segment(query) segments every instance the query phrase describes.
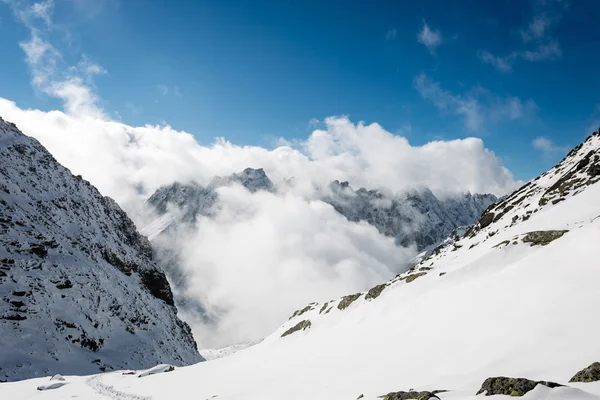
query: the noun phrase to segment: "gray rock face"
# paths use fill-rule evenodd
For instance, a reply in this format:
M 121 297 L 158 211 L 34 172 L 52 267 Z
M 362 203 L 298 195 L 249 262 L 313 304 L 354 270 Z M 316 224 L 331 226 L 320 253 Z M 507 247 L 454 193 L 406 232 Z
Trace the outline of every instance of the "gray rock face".
M 600 362 L 594 362 L 589 366 L 580 371 L 571 378 L 569 382 L 591 382 L 600 381 Z
M 564 386 L 554 382 L 542 381 L 533 381 L 528 379 L 522 378 L 493 377 L 485 380 L 477 394 L 485 393 L 486 396 L 497 395 L 505 395 L 515 397 L 519 397 L 524 395 L 535 388 L 539 384 L 552 388 Z
M 348 182 L 333 181 L 330 186 L 328 194 L 322 196 L 321 200 L 332 205 L 334 209 L 351 221 L 355 222 L 364 221 L 374 226 L 384 235 L 394 237 L 400 246 L 415 245 L 419 251 L 441 242 L 458 228 L 470 225 L 476 222 L 484 210 L 497 199 L 493 194 L 465 194 L 440 200 L 430 190 L 414 191 L 398 196 L 386 195 L 379 191 L 361 188 L 354 192 Z M 193 224 L 199 216 L 210 216 L 218 211 L 218 197 L 215 188 L 237 182 L 253 193 L 260 190 L 275 191 L 274 186 L 262 169 L 247 168 L 242 172 L 225 178 L 217 177 L 205 188 L 196 183 L 186 184 L 175 183 L 158 189 L 147 201 L 161 216 L 172 210 L 176 210 L 180 214 L 163 226 L 158 234 L 148 232 L 152 239 L 175 225 Z
M 497 199 L 493 194 L 466 194 L 442 200 L 438 199 L 430 190 L 413 191 L 400 196 L 393 196 L 385 195 L 379 191 L 361 188 L 355 191 L 345 182 L 334 181 L 330 186 L 332 195 L 325 197 L 324 201 L 330 204 L 341 214 L 351 221 L 365 221 L 374 226 L 384 235 L 394 237 L 399 245 L 405 246 L 414 245 L 421 250 L 439 243 L 446 238 L 457 228 L 470 225 L 477 221 L 483 211 Z
M 88 182 L 73 175 L 56 161 L 38 141 L 22 134 L 15 126 L 0 119 L 0 272 L 0 380 L 14 380 L 52 374 L 89 374 L 111 369 L 151 367 L 159 363 L 188 364 L 202 360 L 188 326 L 177 318 L 172 292 L 164 273 L 155 265 L 149 241 L 138 233 L 134 224 L 112 199 L 103 196 Z
M 423 391 L 419 392 L 413 391 L 404 392 L 403 390 L 398 392 L 392 392 L 380 397 L 386 400 L 421 400 L 440 399 L 436 394 L 444 391 L 435 391 L 431 392 L 427 391 Z

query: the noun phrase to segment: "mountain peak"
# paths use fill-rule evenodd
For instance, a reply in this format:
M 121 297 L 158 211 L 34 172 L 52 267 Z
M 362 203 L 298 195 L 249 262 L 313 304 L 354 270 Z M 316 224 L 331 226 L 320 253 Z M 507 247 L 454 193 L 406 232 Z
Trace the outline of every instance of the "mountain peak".
M 0 300 L 0 358 L 1 380 L 21 379 L 49 373 L 94 373 L 112 369 L 149 367 L 160 362 L 186 364 L 201 360 L 189 327 L 177 318 L 170 286 L 164 274 L 154 263 L 150 242 L 137 232 L 134 224 L 113 200 L 103 196 L 89 182 L 73 175 L 56 161 L 38 141 L 21 133 L 15 125 L 0 119 Z M 155 337 L 162 337 L 163 345 L 156 343 Z

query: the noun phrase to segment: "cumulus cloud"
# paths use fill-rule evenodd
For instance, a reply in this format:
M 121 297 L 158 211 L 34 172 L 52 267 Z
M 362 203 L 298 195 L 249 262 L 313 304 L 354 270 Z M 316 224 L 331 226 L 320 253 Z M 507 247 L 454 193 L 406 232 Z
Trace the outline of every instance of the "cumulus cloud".
M 537 150 L 541 151 L 543 154 L 548 156 L 557 153 L 565 153 L 570 150 L 570 146 L 559 146 L 554 143 L 551 139 L 542 136 L 535 138 L 532 142 L 533 147 Z
M 317 186 L 325 186 L 334 179 L 347 180 L 357 187 L 385 187 L 396 192 L 421 186 L 429 187 L 437 194 L 451 192 L 488 192 L 502 195 L 513 187 L 512 175 L 501 165 L 501 161 L 476 138 L 431 142 L 422 146 L 412 146 L 405 137 L 392 134 L 378 124 L 353 123 L 347 117 L 331 117 L 324 120 L 322 129 L 316 129 L 304 140 L 270 149 L 253 146 L 238 146 L 222 138 L 218 139 L 210 146 L 200 146 L 192 135 L 166 126 L 153 126 L 133 127 L 118 122 L 96 118 L 77 117 L 58 111 L 45 112 L 34 110 L 23 110 L 10 101 L 0 98 L 0 112 L 6 119 L 14 122 L 26 133 L 39 139 L 58 160 L 99 187 L 101 191 L 123 204 L 145 198 L 160 186 L 178 180 L 184 182 L 195 180 L 205 185 L 216 175 L 222 176 L 241 171 L 247 167 L 263 168 L 275 183 L 294 176 L 298 192 L 309 193 Z
M 207 315 L 200 320 L 191 320 L 194 332 L 202 347 L 216 348 L 248 340 L 257 340 L 272 332 L 296 310 L 313 301 L 327 301 L 349 293 L 365 290 L 390 278 L 407 268 L 407 262 L 414 254 L 411 250 L 395 246 L 393 239 L 381 236 L 376 229 L 365 223 L 350 223 L 329 205 L 320 201 L 308 201 L 291 193 L 281 196 L 263 192 L 252 194 L 238 186 L 219 189 L 221 209 L 215 218 L 204 218 L 197 222 L 197 229 L 182 245 L 183 260 L 182 265 L 186 273 L 187 295 L 200 299 Z
M 392 239 L 383 236 L 367 224 L 349 222 L 328 205 L 316 199 L 315 187 L 323 187 L 335 179 L 348 180 L 356 186 L 383 187 L 395 192 L 426 186 L 442 196 L 466 191 L 504 194 L 515 187 L 511 174 L 501 164 L 499 159 L 476 138 L 431 142 L 421 146 L 412 146 L 405 137 L 391 134 L 378 124 L 353 123 L 346 117 L 328 118 L 304 140 L 296 142 L 296 148 L 282 146 L 272 149 L 250 146 L 238 146 L 219 138 L 210 146 L 200 146 L 191 135 L 165 126 L 132 127 L 118 122 L 89 117 L 78 117 L 58 111 L 23 110 L 8 100 L 0 99 L 0 116 L 15 123 L 23 132 L 40 140 L 60 162 L 98 187 L 102 193 L 115 198 L 141 228 L 148 222 L 142 202 L 160 186 L 177 181 L 183 182 L 196 181 L 205 185 L 216 175 L 225 176 L 248 167 L 263 167 L 274 183 L 293 177 L 294 185 L 283 194 L 261 193 L 252 194 L 239 187 L 220 188 L 220 211 L 214 219 L 201 218 L 192 234 L 177 238 L 183 257 L 182 266 L 187 273 L 187 295 L 201 300 L 206 309 L 206 318 L 201 321 L 188 317 L 202 346 L 218 346 L 260 337 L 271 332 L 294 310 L 311 301 L 325 301 L 340 295 L 363 290 L 388 279 L 407 267 L 407 262 L 414 254 L 411 250 L 396 247 Z
M 440 31 L 431 29 L 429 25 L 424 20 L 422 27 L 417 36 L 417 41 L 422 44 L 426 46 L 429 51 L 433 56 L 437 47 L 442 44 L 443 40 Z
M 439 83 L 434 81 L 422 72 L 414 80 L 414 86 L 424 99 L 428 100 L 441 111 L 462 117 L 465 128 L 468 132 L 476 132 L 481 133 L 486 131 L 487 125 L 504 121 L 511 121 L 527 117 L 538 108 L 532 100 L 524 101 L 517 97 L 511 96 L 504 97 L 496 95 L 481 87 L 476 87 L 464 94 L 455 94 L 442 88 Z

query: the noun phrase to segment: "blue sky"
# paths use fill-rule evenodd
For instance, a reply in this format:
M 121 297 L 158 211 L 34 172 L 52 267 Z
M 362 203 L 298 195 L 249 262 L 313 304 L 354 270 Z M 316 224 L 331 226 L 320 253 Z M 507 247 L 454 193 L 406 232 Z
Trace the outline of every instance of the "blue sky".
M 24 18 L 17 10 L 29 10 L 36 5 L 16 0 L 0 0 L 0 48 L 4 57 L 0 65 L 0 96 L 15 101 L 21 108 L 61 109 L 65 100 L 31 80 L 41 72 L 27 60 L 21 44 L 30 39 L 32 28 L 60 54 L 52 67 L 69 77 L 87 68 L 81 82 L 91 90 L 107 116 L 134 125 L 165 123 L 194 134 L 200 143 L 207 144 L 220 135 L 237 144 L 272 146 L 279 136 L 289 140 L 306 138 L 318 121 L 333 115 L 347 115 L 353 121 L 377 122 L 390 132 L 405 135 L 413 145 L 470 136 L 481 137 L 518 179 L 530 179 L 560 160 L 569 148 L 580 142 L 600 124 L 600 76 L 596 73 L 600 43 L 600 3 L 590 0 L 521 0 L 393 1 L 233 0 L 224 1 L 60 0 L 40 2 L 36 18 Z

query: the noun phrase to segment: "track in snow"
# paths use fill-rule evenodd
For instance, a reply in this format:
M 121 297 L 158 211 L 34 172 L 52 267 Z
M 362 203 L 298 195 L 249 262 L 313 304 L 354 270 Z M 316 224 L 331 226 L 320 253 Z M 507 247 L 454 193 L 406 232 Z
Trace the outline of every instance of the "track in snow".
M 113 387 L 109 385 L 105 384 L 100 381 L 101 375 L 97 375 L 89 378 L 84 382 L 90 387 L 98 394 L 102 396 L 107 397 L 114 400 L 152 400 L 152 398 L 147 396 L 142 396 L 130 394 L 117 390 Z

